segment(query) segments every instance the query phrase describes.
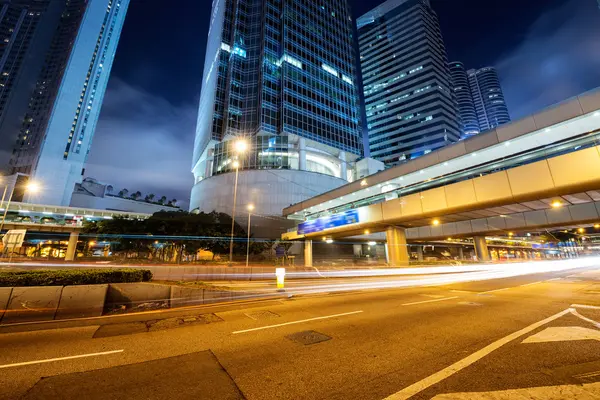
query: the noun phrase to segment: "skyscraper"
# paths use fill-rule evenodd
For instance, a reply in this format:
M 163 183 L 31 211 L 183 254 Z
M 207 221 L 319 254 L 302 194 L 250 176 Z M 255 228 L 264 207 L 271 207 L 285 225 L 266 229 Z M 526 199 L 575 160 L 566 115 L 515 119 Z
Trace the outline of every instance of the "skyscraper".
M 480 133 L 480 129 L 473 98 L 470 87 L 467 73 L 463 63 L 461 62 L 455 61 L 449 63 L 449 68 L 451 73 L 453 84 L 453 89 L 458 106 L 459 113 L 461 121 L 461 132 L 463 137 L 468 137 L 468 136 Z
M 0 48 L 0 137 L 3 165 L 10 157 L 6 172 L 27 174 L 43 188 L 31 201 L 54 205 L 68 205 L 76 182 L 81 181 L 84 166 L 91 144 L 129 0 L 3 0 L 0 4 L 0 33 L 4 46 Z
M 371 156 L 388 164 L 394 164 L 404 160 L 418 157 L 438 148 L 459 140 L 459 122 L 444 45 L 437 16 L 427 0 L 389 0 L 357 19 L 361 63 Z
M 258 215 L 281 217 L 282 208 L 334 188 L 352 179 L 354 162 L 363 154 L 353 51 L 353 24 L 346 0 L 213 0 L 192 167 L 195 181 L 191 197 L 190 210 L 232 212 L 235 165 L 239 161 L 238 213 L 248 203 L 254 203 Z M 248 149 L 239 155 L 236 151 L 237 140 L 243 140 Z M 273 217 L 274 223 L 286 224 Z
M 493 67 L 486 67 L 477 70 L 473 69 L 467 71 L 471 93 L 473 98 L 479 124 L 480 132 L 494 128 L 505 123 L 510 122 L 510 118 L 497 72 Z

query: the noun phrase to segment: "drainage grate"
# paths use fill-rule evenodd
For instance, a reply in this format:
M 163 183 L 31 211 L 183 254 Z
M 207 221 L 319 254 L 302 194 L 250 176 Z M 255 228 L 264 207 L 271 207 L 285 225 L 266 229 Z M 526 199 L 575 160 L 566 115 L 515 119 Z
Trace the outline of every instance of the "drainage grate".
M 304 331 L 285 336 L 288 339 L 301 344 L 306 345 L 310 345 L 330 340 L 332 338 L 328 336 L 318 332 L 314 331 Z
M 266 310 L 257 310 L 259 311 L 248 312 L 250 313 L 245 313 L 246 316 L 254 320 L 269 320 L 273 319 L 278 318 L 281 316 L 273 312 Z

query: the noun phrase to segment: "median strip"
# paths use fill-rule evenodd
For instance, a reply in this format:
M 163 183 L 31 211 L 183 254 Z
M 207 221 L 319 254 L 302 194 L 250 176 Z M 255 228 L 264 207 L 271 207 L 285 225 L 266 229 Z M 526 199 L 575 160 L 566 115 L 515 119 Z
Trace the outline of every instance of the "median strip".
M 284 326 L 302 323 L 311 321 L 320 320 L 350 315 L 361 313 L 364 311 L 360 310 L 351 312 L 318 317 L 307 319 L 302 320 L 283 323 L 279 324 L 271 325 L 255 328 L 237 331 L 232 332 L 232 334 L 237 334 L 244 333 L 261 330 L 269 329 Z
M 68 360 L 82 358 L 107 355 L 113 354 L 120 353 L 124 351 L 123 349 L 119 350 L 116 350 L 104 352 L 84 354 L 80 355 L 71 356 L 39 360 L 10 364 L 0 365 L 0 369 L 16 367 L 30 365 L 46 363 L 58 361 Z

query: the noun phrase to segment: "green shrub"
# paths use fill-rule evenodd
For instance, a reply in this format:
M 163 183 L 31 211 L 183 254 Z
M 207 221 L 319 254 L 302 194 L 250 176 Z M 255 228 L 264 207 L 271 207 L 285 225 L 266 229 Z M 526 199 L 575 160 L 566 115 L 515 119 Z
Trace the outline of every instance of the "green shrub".
M 150 270 L 126 268 L 120 268 L 118 269 L 90 269 L 46 270 L 38 270 L 11 272 L 0 272 L 0 287 L 33 286 L 53 286 L 76 285 L 116 283 L 145 282 L 152 280 L 152 274 Z

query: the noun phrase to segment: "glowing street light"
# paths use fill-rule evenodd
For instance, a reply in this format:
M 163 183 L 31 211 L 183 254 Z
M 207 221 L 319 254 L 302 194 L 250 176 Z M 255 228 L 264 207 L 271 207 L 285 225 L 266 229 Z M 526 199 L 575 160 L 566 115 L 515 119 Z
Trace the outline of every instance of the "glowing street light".
M 596 229 L 600 229 L 600 224 L 594 224 L 594 228 Z
M 438 226 L 440 223 L 441 222 L 437 219 L 434 219 L 432 222 L 432 223 L 434 226 Z
M 559 208 L 563 205 L 560 201 L 556 200 L 552 202 L 551 205 L 554 208 Z
M 238 139 L 234 144 L 234 148 L 237 154 L 245 153 L 248 149 L 248 143 L 246 140 L 242 139 Z
M 253 209 L 254 211 L 254 205 L 250 203 L 247 207 L 248 213 L 248 220 L 247 239 L 247 252 L 246 263 L 246 267 L 248 267 L 249 263 L 249 256 L 250 236 L 250 232 L 251 216 Z
M 15 189 L 17 185 L 16 186 L 16 182 L 12 187 L 7 203 L 6 207 L 4 207 L 4 211 L 1 223 L 0 224 L 0 233 L 2 232 L 5 222 L 6 217 L 10 206 L 11 200 L 14 194 Z M 24 191 L 32 193 L 36 193 L 40 191 L 40 186 L 38 183 L 31 181 L 24 185 Z M 0 206 L 3 206 L 3 204 L 6 194 L 8 188 L 8 184 L 6 184 L 4 190 L 3 196 L 2 197 L 2 201 L 0 202 Z

